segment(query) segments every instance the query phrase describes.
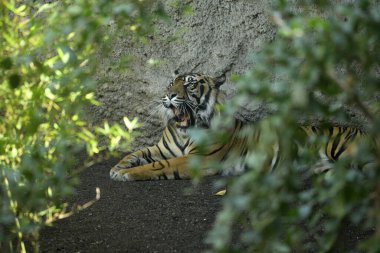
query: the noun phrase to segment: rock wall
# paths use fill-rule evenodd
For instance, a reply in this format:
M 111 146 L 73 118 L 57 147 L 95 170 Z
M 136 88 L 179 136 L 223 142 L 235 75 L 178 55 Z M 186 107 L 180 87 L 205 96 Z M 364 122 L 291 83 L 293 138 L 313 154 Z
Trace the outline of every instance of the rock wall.
M 184 14 L 177 8 L 169 7 L 182 1 L 165 1 L 165 6 L 172 21 L 158 23 L 153 35 L 149 36 L 147 44 L 134 41 L 122 35 L 115 41 L 112 52 L 109 58 L 100 60 L 104 68 L 98 74 L 99 87 L 97 91 L 97 97 L 103 104 L 99 107 L 90 110 L 90 117 L 97 123 L 105 120 L 122 122 L 123 116 L 138 117 L 140 122 L 144 124 L 140 130 L 141 135 L 134 143 L 133 149 L 143 146 L 151 145 L 159 139 L 162 128 L 162 123 L 157 117 L 155 107 L 163 94 L 163 90 L 169 84 L 175 69 L 182 73 L 192 71 L 216 76 L 228 70 L 227 75 L 227 81 L 223 88 L 228 92 L 233 91 L 233 85 L 228 78 L 231 73 L 243 73 L 252 67 L 247 57 L 251 53 L 259 51 L 263 45 L 270 42 L 274 36 L 274 28 L 270 21 L 271 13 L 268 1 L 230 0 L 213 0 L 207 1 L 201 0 L 187 1 L 192 7 L 192 14 Z M 114 71 L 112 63 L 125 56 L 131 57 L 132 61 L 124 71 Z

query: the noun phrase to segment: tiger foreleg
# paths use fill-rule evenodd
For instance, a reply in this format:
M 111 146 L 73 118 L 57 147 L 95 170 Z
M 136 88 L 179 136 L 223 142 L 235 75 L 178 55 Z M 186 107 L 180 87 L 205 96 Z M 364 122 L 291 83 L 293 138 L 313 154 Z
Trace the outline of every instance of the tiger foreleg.
M 117 175 L 113 179 L 121 181 L 151 180 L 168 179 L 190 179 L 192 174 L 190 169 L 188 166 L 188 156 L 179 157 L 166 160 L 162 160 L 147 164 L 127 169 L 122 169 L 117 171 Z M 216 174 L 216 171 L 214 170 L 204 168 L 199 168 L 201 169 L 201 173 L 203 176 Z
M 118 181 L 122 180 L 123 181 L 120 177 L 120 173 L 118 173 L 118 171 L 140 166 L 162 160 L 166 159 L 164 158 L 166 157 L 162 157 L 162 154 L 157 146 L 156 145 L 151 147 L 150 147 L 139 150 L 130 154 L 126 156 L 117 164 L 110 170 L 110 175 L 111 179 L 118 180 Z
M 155 162 L 134 167 L 130 168 L 126 168 L 120 169 L 116 171 L 117 174 L 113 179 L 120 181 L 150 180 L 161 179 L 186 179 L 190 177 L 187 168 L 187 159 L 183 157 L 178 158 L 174 158 L 169 160 L 162 160 Z

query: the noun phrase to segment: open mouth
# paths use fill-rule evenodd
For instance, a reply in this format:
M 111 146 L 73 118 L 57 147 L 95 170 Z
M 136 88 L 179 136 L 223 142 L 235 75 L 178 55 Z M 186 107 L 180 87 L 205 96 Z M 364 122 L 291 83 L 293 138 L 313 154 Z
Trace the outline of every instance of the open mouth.
M 190 115 L 184 112 L 177 108 L 173 108 L 174 116 L 175 114 L 176 127 L 182 128 L 186 128 L 190 126 L 190 119 L 191 119 Z

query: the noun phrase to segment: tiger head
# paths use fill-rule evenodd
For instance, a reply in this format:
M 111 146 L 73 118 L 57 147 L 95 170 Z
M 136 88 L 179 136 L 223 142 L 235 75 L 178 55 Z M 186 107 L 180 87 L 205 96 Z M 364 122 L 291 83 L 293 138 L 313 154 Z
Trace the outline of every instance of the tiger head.
M 189 127 L 208 127 L 211 119 L 214 113 L 215 105 L 220 102 L 220 87 L 226 80 L 225 75 L 215 78 L 210 77 L 202 74 L 192 73 L 187 74 L 177 75 L 169 84 L 166 91 L 166 95 L 162 98 L 162 102 L 165 108 L 166 117 L 168 121 L 174 121 L 177 128 L 182 129 L 186 129 Z

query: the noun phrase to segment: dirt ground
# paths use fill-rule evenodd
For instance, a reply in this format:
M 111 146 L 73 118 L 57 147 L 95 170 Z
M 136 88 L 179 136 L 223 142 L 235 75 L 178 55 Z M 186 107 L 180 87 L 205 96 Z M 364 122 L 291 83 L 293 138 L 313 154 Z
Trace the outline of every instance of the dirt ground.
M 109 180 L 109 169 L 118 161 L 114 159 L 96 165 L 83 172 L 80 177 L 81 182 L 70 202 L 82 205 L 95 198 L 97 186 L 100 190 L 100 199 L 90 207 L 75 214 L 68 218 L 57 221 L 54 226 L 43 229 L 40 235 L 40 252 L 158 252 L 176 252 L 187 253 L 201 252 L 209 247 L 204 240 L 215 219 L 216 214 L 221 208 L 222 197 L 215 196 L 214 184 L 220 177 L 212 177 L 204 178 L 202 183 L 197 187 L 193 187 L 191 181 L 185 180 L 171 180 L 128 182 L 117 182 Z M 332 252 L 348 252 L 348 248 L 352 250 L 357 242 L 367 237 L 372 231 L 368 233 L 360 233 L 351 225 L 345 224 L 337 246 Z
M 208 247 L 204 242 L 207 232 L 211 228 L 217 212 L 221 206 L 221 197 L 212 195 L 215 191 L 212 184 L 219 178 L 215 177 L 206 178 L 199 187 L 193 188 L 191 181 L 183 180 L 150 181 L 138 182 L 117 182 L 109 180 L 109 170 L 118 160 L 110 160 L 105 162 L 98 164 L 87 170 L 81 176 L 81 183 L 72 199 L 71 203 L 83 204 L 95 198 L 96 187 L 100 188 L 101 198 L 90 207 L 70 217 L 56 222 L 53 227 L 42 229 L 40 237 L 40 252 L 200 252 Z

